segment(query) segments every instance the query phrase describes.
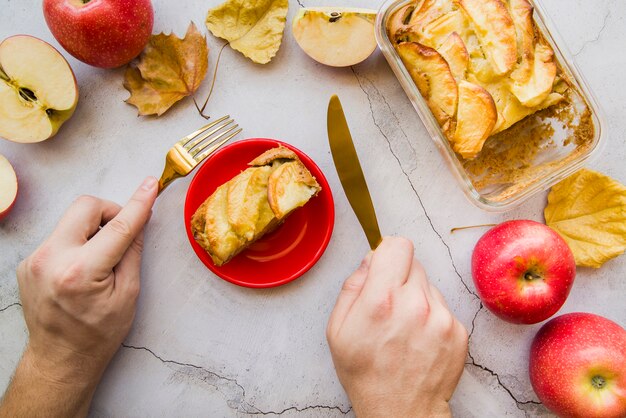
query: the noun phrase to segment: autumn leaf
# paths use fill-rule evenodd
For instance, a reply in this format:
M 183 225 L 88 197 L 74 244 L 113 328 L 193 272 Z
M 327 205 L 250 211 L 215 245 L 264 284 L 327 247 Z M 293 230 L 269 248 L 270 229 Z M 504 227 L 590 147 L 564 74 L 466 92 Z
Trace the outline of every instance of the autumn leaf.
M 214 36 L 227 40 L 232 48 L 238 51 L 255 62 L 261 64 L 266 64 L 275 56 L 281 44 L 288 8 L 288 0 L 227 0 L 224 4 L 208 11 L 206 22 L 207 27 Z
M 205 38 L 198 30 L 195 25 L 191 23 L 184 38 L 179 38 L 172 34 L 167 35 L 163 33 L 152 36 L 148 44 L 134 65 L 129 66 L 125 74 L 124 87 L 132 94 L 125 102 L 137 107 L 140 115 L 149 115 L 156 114 L 160 116 L 179 100 L 194 93 L 206 75 L 208 63 L 208 49 Z
M 553 187 L 548 196 L 548 204 L 545 209 L 546 224 L 558 232 L 565 240 L 571 248 L 578 266 L 593 267 L 598 268 L 605 262 L 623 253 L 626 249 L 626 187 L 607 176 L 587 169 L 583 169 Z

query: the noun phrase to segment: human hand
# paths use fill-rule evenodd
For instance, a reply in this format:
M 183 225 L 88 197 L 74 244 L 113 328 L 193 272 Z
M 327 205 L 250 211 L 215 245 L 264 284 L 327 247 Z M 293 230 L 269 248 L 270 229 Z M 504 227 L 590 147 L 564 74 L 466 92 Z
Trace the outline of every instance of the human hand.
M 130 329 L 134 317 L 136 300 L 140 286 L 140 269 L 144 226 L 148 220 L 157 194 L 156 179 L 149 177 L 134 194 L 126 206 L 122 208 L 115 203 L 88 196 L 80 197 L 72 204 L 48 239 L 30 256 L 19 265 L 17 275 L 25 320 L 29 331 L 29 341 L 22 361 L 26 363 L 45 379 L 58 385 L 73 384 L 94 389 L 104 370 Z
M 404 238 L 392 238 L 386 237 L 375 252 L 369 253 L 360 266 L 345 282 L 330 318 L 327 329 L 327 337 L 338 376 L 352 403 L 353 409 L 358 417 L 451 417 L 448 403 L 462 374 L 467 350 L 468 335 L 465 329 L 449 310 L 443 296 L 428 280 L 420 263 L 414 259 L 412 243 Z

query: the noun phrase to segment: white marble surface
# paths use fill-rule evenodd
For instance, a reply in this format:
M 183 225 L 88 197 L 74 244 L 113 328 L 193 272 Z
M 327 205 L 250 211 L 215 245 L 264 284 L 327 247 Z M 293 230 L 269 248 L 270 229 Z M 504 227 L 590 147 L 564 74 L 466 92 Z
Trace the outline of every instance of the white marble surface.
M 176 181 L 158 201 L 147 232 L 141 295 L 134 327 L 106 374 L 93 402 L 92 417 L 199 416 L 221 417 L 263 415 L 318 417 L 352 415 L 349 403 L 335 375 L 323 333 L 340 284 L 365 253 L 368 245 L 342 192 L 328 152 L 325 118 L 327 99 L 337 92 L 343 101 L 384 233 L 409 236 L 415 243 L 416 252 L 462 322 L 471 331 L 470 354 L 464 375 L 453 402 L 456 417 L 499 417 L 550 416 L 531 391 L 526 369 L 530 340 L 540 326 L 515 326 L 502 322 L 481 308 L 470 276 L 470 252 L 483 230 L 449 234 L 451 227 L 522 218 L 542 220 L 545 193 L 507 214 L 487 214 L 466 201 L 380 52 L 355 68 L 331 69 L 312 62 L 295 44 L 288 24 L 281 50 L 271 64 L 259 67 L 228 48 L 224 51 L 216 88 L 208 110 L 214 116 L 231 113 L 244 129 L 245 137 L 262 136 L 286 140 L 308 153 L 325 172 L 336 197 L 336 223 L 333 238 L 323 258 L 306 276 L 284 287 L 263 291 L 240 288 L 215 278 L 194 256 L 183 228 L 183 202 L 190 178 Z M 80 194 L 93 194 L 123 203 L 145 174 L 160 175 L 164 154 L 173 141 L 204 123 L 187 99 L 160 118 L 138 118 L 134 108 L 122 102 L 128 95 L 122 86 L 123 70 L 104 71 L 86 66 L 65 54 L 77 75 L 80 91 L 79 106 L 74 116 L 53 140 L 35 145 L 19 145 L 0 140 L 0 151 L 15 165 L 20 181 L 20 196 L 14 211 L 0 226 L 0 394 L 6 387 L 27 338 L 15 278 L 15 267 L 49 233 L 66 207 Z M 626 1 L 544 0 L 545 6 L 605 111 L 607 135 L 604 153 L 588 165 L 626 183 L 626 47 Z M 626 324 L 626 257 L 620 257 L 599 270 L 579 269 L 575 287 L 561 312 L 592 311 Z M 57 45 L 44 23 L 40 0 L 0 0 L 0 38 L 19 33 L 32 34 Z M 206 10 L 220 0 L 155 1 L 155 30 L 183 34 L 190 20 L 202 27 Z M 299 6 L 332 5 L 331 1 L 298 0 L 290 3 L 289 21 Z M 379 1 L 352 0 L 338 3 L 377 8 Z M 220 42 L 209 35 L 211 68 Z M 209 88 L 206 81 L 197 96 L 203 97 Z

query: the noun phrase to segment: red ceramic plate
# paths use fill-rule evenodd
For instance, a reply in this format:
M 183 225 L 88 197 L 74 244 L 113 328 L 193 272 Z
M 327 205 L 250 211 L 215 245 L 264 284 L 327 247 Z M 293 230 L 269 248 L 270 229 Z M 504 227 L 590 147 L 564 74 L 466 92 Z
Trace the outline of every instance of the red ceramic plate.
M 186 197 L 184 213 L 187 234 L 192 247 L 199 258 L 211 271 L 221 278 L 237 285 L 254 288 L 264 288 L 282 285 L 298 278 L 311 268 L 319 259 L 328 245 L 334 225 L 334 204 L 331 191 L 327 181 L 320 169 L 307 155 L 290 145 L 276 140 L 255 138 L 236 142 L 222 148 L 208 159 L 198 170 L 191 183 Z M 210 256 L 193 238 L 190 225 L 190 221 L 197 208 L 220 186 L 247 168 L 247 164 L 265 151 L 282 144 L 294 151 L 320 184 L 322 190 L 304 206 L 294 211 L 277 230 L 265 236 L 225 265 L 218 267 L 214 265 Z

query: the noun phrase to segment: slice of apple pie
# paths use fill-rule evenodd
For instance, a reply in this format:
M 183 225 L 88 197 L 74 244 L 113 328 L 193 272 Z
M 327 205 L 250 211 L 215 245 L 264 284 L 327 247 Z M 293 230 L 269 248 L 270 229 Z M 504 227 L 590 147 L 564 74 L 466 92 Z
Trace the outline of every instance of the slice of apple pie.
M 296 209 L 304 205 L 322 189 L 295 153 L 287 148 L 280 146 L 267 151 L 249 163 L 249 168 L 218 188 L 197 210 L 191 220 L 191 227 L 195 239 L 209 254 L 217 266 L 223 265 L 265 234 L 274 230 Z
M 532 18 L 533 8 L 528 0 L 415 0 L 397 11 L 390 20 L 387 28 L 389 36 L 409 73 L 455 151 L 465 159 L 475 158 L 489 137 L 506 129 L 530 115 L 564 100 L 563 78 L 554 59 L 554 52 L 541 35 Z

